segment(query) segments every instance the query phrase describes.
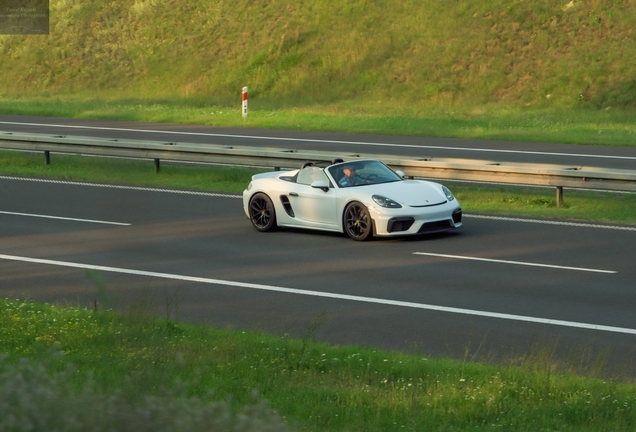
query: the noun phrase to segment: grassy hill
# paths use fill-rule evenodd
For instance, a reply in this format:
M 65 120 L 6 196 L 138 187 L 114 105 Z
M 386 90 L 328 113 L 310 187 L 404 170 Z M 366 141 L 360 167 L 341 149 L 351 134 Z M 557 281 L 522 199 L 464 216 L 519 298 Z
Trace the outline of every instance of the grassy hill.
M 478 110 L 485 105 L 553 107 L 636 108 L 636 2 L 632 0 L 489 0 L 484 2 L 424 0 L 169 0 L 50 0 L 50 35 L 0 35 L 0 97 L 38 98 L 57 95 L 108 99 L 119 98 L 196 98 L 219 104 L 234 103 L 243 86 L 248 85 L 253 105 L 268 109 L 315 106 L 363 110 L 396 110 L 416 113 L 439 106 Z

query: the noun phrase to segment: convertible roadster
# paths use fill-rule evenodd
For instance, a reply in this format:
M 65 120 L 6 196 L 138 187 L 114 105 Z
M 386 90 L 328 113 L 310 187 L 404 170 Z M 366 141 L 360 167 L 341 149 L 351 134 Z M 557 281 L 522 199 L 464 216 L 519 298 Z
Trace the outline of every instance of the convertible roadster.
M 282 227 L 305 228 L 346 233 L 350 238 L 360 241 L 376 236 L 399 236 L 441 232 L 462 227 L 462 209 L 448 188 L 440 184 L 428 181 L 404 179 L 404 174 L 399 171 L 394 171 L 380 161 L 374 160 L 358 160 L 346 162 L 338 159 L 330 162 L 305 162 L 299 170 L 270 172 L 254 175 L 243 195 L 244 211 L 256 230 L 263 232 Z

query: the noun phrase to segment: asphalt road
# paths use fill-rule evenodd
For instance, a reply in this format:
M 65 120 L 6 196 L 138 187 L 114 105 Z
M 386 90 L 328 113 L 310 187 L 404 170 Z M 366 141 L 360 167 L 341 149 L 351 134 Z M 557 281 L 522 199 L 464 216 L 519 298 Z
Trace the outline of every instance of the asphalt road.
M 636 148 L 562 144 L 551 144 L 486 140 L 470 140 L 439 138 L 395 136 L 259 129 L 153 123 L 144 123 L 102 120 L 76 119 L 11 115 L 0 115 L 0 130 L 18 132 L 43 133 L 180 142 L 269 147 L 360 153 L 383 154 L 423 158 L 459 158 L 485 160 L 501 162 L 545 163 L 578 167 L 604 167 L 616 169 L 636 169 Z
M 601 363 L 615 371 L 635 377 L 636 303 L 634 252 L 636 229 L 606 226 L 556 224 L 466 216 L 464 228 L 452 234 L 357 243 L 342 235 L 294 230 L 266 233 L 256 233 L 243 213 L 241 200 L 235 197 L 34 181 L 1 177 L 0 182 L 0 296 L 70 303 L 90 307 L 97 298 L 101 308 L 109 305 L 121 309 L 155 307 L 158 312 L 183 320 L 242 328 L 256 328 L 283 336 L 311 337 L 337 344 L 359 344 L 431 355 L 448 355 L 459 358 L 499 360 L 556 348 L 555 358 L 591 368 Z M 98 285 L 105 287 L 109 299 L 98 296 Z

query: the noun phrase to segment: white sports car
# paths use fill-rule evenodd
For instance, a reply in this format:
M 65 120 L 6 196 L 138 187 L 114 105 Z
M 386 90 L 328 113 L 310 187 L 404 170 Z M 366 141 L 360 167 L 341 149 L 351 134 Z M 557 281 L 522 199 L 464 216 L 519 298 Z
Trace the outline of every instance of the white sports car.
M 258 231 L 269 231 L 281 227 L 305 228 L 346 233 L 352 239 L 362 241 L 374 236 L 398 236 L 442 232 L 462 227 L 462 212 L 459 204 L 448 188 L 440 184 L 428 181 L 403 179 L 404 173 L 394 171 L 378 160 L 360 160 L 346 162 L 338 159 L 330 162 L 305 162 L 300 169 L 286 172 L 277 171 L 254 175 L 243 195 L 244 212 Z

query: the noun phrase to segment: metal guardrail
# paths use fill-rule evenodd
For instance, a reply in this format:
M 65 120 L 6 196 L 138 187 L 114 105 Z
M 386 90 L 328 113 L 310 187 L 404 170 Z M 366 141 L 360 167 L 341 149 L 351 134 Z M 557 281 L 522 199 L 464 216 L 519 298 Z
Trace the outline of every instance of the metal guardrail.
M 557 205 L 561 204 L 563 196 L 563 187 L 598 189 L 620 191 L 636 191 L 636 170 L 622 170 L 577 166 L 567 166 L 540 164 L 508 163 L 491 161 L 442 158 L 404 158 L 392 155 L 315 151 L 267 147 L 263 148 L 240 146 L 120 139 L 8 132 L 0 131 L 0 148 L 20 150 L 41 151 L 45 153 L 45 163 L 50 163 L 50 152 L 128 157 L 154 160 L 156 172 L 160 170 L 160 160 L 218 163 L 222 164 L 272 167 L 277 170 L 284 168 L 296 168 L 306 161 L 341 159 L 345 160 L 378 159 L 395 169 L 403 171 L 407 177 L 417 177 L 531 185 L 554 186 L 557 191 Z

